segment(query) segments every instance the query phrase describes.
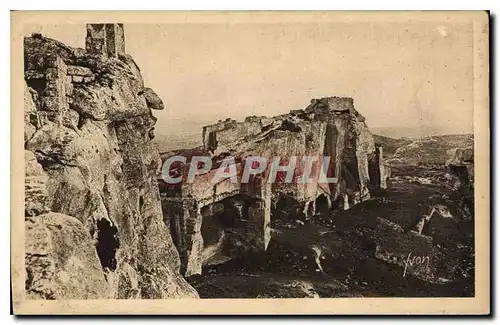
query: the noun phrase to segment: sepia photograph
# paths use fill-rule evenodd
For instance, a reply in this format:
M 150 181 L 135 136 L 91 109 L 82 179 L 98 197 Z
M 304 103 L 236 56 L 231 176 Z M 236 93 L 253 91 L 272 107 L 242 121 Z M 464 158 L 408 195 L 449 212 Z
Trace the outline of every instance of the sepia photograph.
M 413 12 L 270 12 L 12 12 L 12 192 L 11 234 L 13 306 L 15 314 L 207 314 L 365 314 L 488 314 L 490 306 L 489 82 L 489 15 L 487 11 Z

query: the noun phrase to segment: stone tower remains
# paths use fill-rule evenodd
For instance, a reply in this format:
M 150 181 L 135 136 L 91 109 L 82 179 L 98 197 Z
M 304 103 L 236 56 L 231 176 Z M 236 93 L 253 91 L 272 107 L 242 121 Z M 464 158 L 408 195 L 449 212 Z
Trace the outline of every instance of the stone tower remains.
M 86 47 L 87 51 L 93 54 L 109 57 L 117 57 L 121 53 L 125 53 L 125 44 L 123 24 L 87 24 Z

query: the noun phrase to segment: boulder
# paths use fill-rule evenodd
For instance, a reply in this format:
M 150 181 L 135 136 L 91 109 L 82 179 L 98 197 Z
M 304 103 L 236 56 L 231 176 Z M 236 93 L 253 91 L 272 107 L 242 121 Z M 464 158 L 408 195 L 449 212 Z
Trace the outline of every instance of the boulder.
M 108 298 L 108 285 L 105 279 L 95 248 L 95 242 L 81 222 L 71 216 L 51 212 L 32 218 L 27 218 L 25 225 L 26 233 L 25 252 L 26 272 L 27 276 L 26 283 L 27 294 L 30 298 L 55 299 L 61 300 L 72 299 L 103 299 Z
M 164 109 L 164 105 L 160 97 L 150 88 L 145 88 L 144 91 L 144 98 L 145 96 L 147 106 L 151 109 L 158 110 L 162 110 Z

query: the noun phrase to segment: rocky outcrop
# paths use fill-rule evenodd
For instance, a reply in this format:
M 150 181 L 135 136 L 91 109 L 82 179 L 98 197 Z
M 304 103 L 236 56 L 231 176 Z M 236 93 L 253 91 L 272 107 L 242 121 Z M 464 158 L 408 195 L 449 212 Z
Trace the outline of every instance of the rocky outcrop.
M 454 148 L 447 151 L 447 156 L 446 165 L 452 173 L 461 178 L 461 181 L 465 183 L 469 182 L 472 183 L 474 182 L 474 148 Z
M 375 245 L 374 257 L 385 262 L 399 266 L 403 269 L 403 277 L 407 276 L 411 274 L 427 281 L 432 282 L 437 281 L 436 273 L 435 250 L 432 243 L 432 237 L 426 236 L 414 231 L 405 231 L 401 226 L 383 218 L 377 218 L 376 222 Z
M 93 238 L 89 235 L 88 231 L 80 221 L 73 217 L 59 213 L 51 212 L 33 217 L 27 218 L 25 225 L 26 233 L 25 256 L 27 297 L 37 299 L 86 299 L 113 298 L 110 294 L 110 286 L 106 281 L 96 250 Z
M 474 214 L 474 148 L 462 148 L 454 148 L 447 151 L 446 167 L 449 173 L 455 193 L 460 202 L 460 207 L 466 218 L 471 218 Z
M 24 39 L 25 61 L 25 109 L 26 191 L 25 212 L 27 237 L 26 246 L 26 289 L 29 297 L 50 299 L 198 297 L 179 272 L 180 262 L 168 229 L 163 221 L 159 192 L 155 174 L 159 157 L 151 142 L 155 120 L 150 109 L 164 106 L 151 89 L 146 89 L 139 69 L 130 56 L 124 53 L 123 26 L 88 25 L 87 49 L 71 48 L 54 40 L 35 35 Z
M 150 109 L 159 110 L 163 110 L 164 106 L 163 102 L 157 94 L 150 88 L 145 88 L 144 91 L 144 96 L 146 100 L 147 105 Z
M 384 165 L 382 148 L 376 146 L 363 116 L 355 109 L 352 98 L 327 97 L 313 100 L 309 106 L 301 110 L 293 110 L 288 114 L 270 118 L 255 116 L 248 117 L 242 122 L 227 119 L 203 128 L 203 148 L 167 153 L 163 155 L 164 160 L 173 155 L 184 155 L 187 160 L 187 165 L 174 167 L 180 175 L 186 176 L 189 163 L 193 156 L 212 156 L 212 170 L 197 176 L 193 183 L 185 182 L 175 185 L 161 183 L 162 199 L 166 221 L 170 226 L 180 253 L 184 272 L 188 275 L 201 273 L 201 265 L 209 262 L 202 256 L 213 256 L 214 246 L 229 252 L 265 250 L 271 237 L 270 225 L 272 219 L 283 218 L 305 220 L 312 218 L 318 213 L 326 213 L 333 208 L 347 209 L 360 202 L 370 199 L 371 195 L 386 187 L 387 170 Z M 246 161 L 254 156 L 265 157 L 269 165 L 276 156 L 281 159 L 280 165 L 285 165 L 297 156 L 295 172 L 291 182 L 286 182 L 284 173 L 278 171 L 275 182 L 267 182 L 270 168 L 266 168 L 266 173 L 250 178 L 248 184 L 241 181 L 242 171 Z M 233 182 L 228 178 L 214 184 L 210 182 L 227 156 L 233 157 L 238 181 Z M 301 178 L 306 167 L 305 157 L 311 157 L 317 162 L 311 166 L 310 182 L 302 183 Z M 327 178 L 337 178 L 336 183 L 328 183 L 319 176 L 323 170 Z M 330 157 L 327 168 L 322 168 L 323 157 Z
M 389 155 L 386 161 L 389 165 L 394 166 L 425 165 L 430 166 L 438 166 L 446 164 L 451 157 L 452 153 L 458 148 L 467 151 L 473 150 L 474 142 L 474 138 L 472 134 L 462 134 L 458 135 L 443 135 L 429 136 L 412 140 L 402 139 L 394 139 L 377 137 L 378 142 L 382 145 Z M 392 155 L 390 153 L 394 151 Z

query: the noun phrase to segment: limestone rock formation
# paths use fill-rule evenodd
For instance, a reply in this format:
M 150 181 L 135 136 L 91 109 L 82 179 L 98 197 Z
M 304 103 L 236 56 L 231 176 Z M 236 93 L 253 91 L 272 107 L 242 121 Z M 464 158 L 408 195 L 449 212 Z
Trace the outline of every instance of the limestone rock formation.
M 454 148 L 447 151 L 447 155 L 446 166 L 455 174 L 460 177 L 464 178 L 463 182 L 474 182 L 474 148 Z
M 173 155 L 184 155 L 187 160 L 187 165 L 172 167 L 186 177 L 187 167 L 193 156 L 212 155 L 212 170 L 196 177 L 194 183 L 164 184 L 160 185 L 165 218 L 170 227 L 180 254 L 184 273 L 188 275 L 200 273 L 202 265 L 209 262 L 206 256 L 213 256 L 215 248 L 229 252 L 265 250 L 271 237 L 270 220 L 284 218 L 306 220 L 335 208 L 347 209 L 353 205 L 369 199 L 373 193 L 385 188 L 388 171 L 384 165 L 382 148 L 376 146 L 363 117 L 355 108 L 351 98 L 328 97 L 312 100 L 310 105 L 302 110 L 293 110 L 289 113 L 271 118 L 251 116 L 240 122 L 228 119 L 203 128 L 203 148 L 167 153 L 163 155 L 164 160 Z M 276 182 L 268 183 L 268 174 L 254 176 L 248 183 L 241 182 L 241 175 L 245 161 L 254 156 L 265 157 L 269 164 L 276 156 L 281 158 L 280 165 L 285 165 L 294 156 L 298 157 L 292 182 L 284 182 L 284 174 L 278 173 Z M 236 183 L 227 178 L 215 184 L 211 183 L 216 170 L 228 156 L 234 157 L 238 179 Z M 299 182 L 306 167 L 305 156 L 314 157 L 317 163 L 312 165 L 309 184 Z M 330 157 L 325 173 L 328 178 L 338 178 L 336 183 L 325 183 L 321 178 L 323 157 Z
M 45 172 L 42 167 L 37 161 L 33 152 L 25 150 L 25 212 L 26 216 L 35 216 L 50 211 L 50 207 L 48 201 L 48 190 L 47 188 L 48 176 Z
M 158 110 L 162 110 L 164 109 L 164 105 L 162 101 L 156 93 L 150 88 L 145 88 L 144 91 L 144 95 L 146 100 L 147 106 L 151 109 Z
M 59 213 L 50 212 L 46 214 L 28 218 L 25 223 L 26 233 L 25 255 L 26 269 L 26 282 L 27 294 L 29 298 L 56 299 L 87 299 L 110 298 L 110 291 L 95 248 L 94 241 L 89 235 L 88 231 L 80 221 L 73 217 Z
M 473 150 L 474 142 L 474 138 L 472 134 L 459 134 L 455 135 L 438 135 L 409 140 L 410 139 L 394 139 L 377 137 L 377 141 L 386 147 L 383 149 L 387 151 L 388 155 L 386 162 L 392 166 L 425 165 L 429 166 L 432 165 L 436 166 L 446 164 L 451 157 L 450 155 L 458 148 L 465 151 Z
M 72 48 L 54 40 L 35 35 L 24 39 L 25 73 L 25 117 L 26 197 L 25 210 L 27 234 L 26 250 L 27 292 L 29 297 L 50 299 L 197 297 L 197 294 L 179 273 L 180 261 L 168 229 L 163 221 L 159 192 L 155 174 L 159 157 L 151 142 L 155 120 L 150 108 L 164 107 L 160 99 L 151 89 L 146 89 L 139 69 L 130 56 L 124 53 L 123 25 L 88 25 L 87 49 Z

